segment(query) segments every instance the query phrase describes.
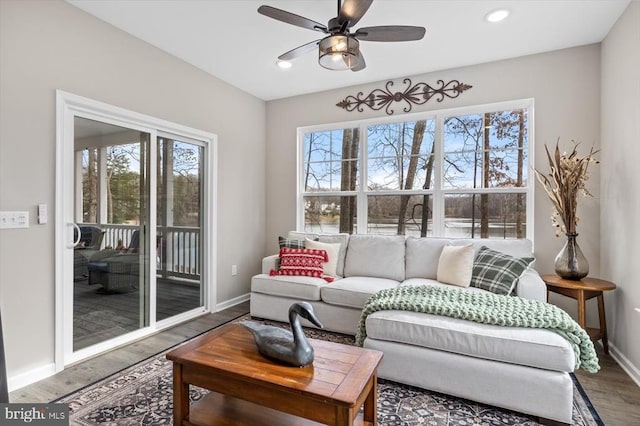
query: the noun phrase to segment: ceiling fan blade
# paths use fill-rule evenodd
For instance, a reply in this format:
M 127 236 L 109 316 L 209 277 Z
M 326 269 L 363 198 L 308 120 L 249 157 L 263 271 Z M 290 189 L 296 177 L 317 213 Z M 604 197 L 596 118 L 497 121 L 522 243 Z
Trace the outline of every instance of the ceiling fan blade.
M 268 17 L 293 25 L 322 32 L 327 34 L 327 29 L 325 25 L 319 23 L 304 17 L 279 9 L 269 6 L 263 5 L 258 8 L 257 12 Z
M 366 27 L 358 29 L 353 35 L 359 40 L 385 42 L 396 42 L 418 40 L 422 39 L 424 36 L 426 31 L 424 27 L 408 26 L 375 26 L 373 27 Z
M 278 57 L 279 60 L 290 60 L 296 58 L 309 52 L 316 49 L 321 39 L 319 39 L 297 47 L 283 54 Z
M 359 62 L 358 65 L 352 68 L 351 67 L 351 71 L 355 72 L 363 70 L 366 66 L 366 63 L 364 58 L 362 54 L 363 53 L 359 51 L 358 54 L 358 58 Z
M 341 7 L 339 11 L 338 22 L 341 26 L 346 22 L 348 22 L 346 28 L 350 28 L 354 26 L 362 17 L 366 13 L 370 6 L 373 0 L 344 0 Z

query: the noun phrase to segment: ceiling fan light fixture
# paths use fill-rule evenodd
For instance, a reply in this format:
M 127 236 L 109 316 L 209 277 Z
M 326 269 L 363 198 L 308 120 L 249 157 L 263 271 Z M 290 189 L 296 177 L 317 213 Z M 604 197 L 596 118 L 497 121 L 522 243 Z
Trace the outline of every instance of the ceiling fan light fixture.
M 357 39 L 344 34 L 335 34 L 322 39 L 319 43 L 319 64 L 326 69 L 335 70 L 347 70 L 356 67 L 359 62 L 359 43 Z

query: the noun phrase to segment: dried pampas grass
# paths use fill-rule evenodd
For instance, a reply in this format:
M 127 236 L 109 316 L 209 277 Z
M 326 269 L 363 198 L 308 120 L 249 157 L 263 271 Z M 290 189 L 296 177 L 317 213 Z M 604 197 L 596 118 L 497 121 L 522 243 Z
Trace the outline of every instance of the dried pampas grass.
M 592 148 L 586 156 L 579 156 L 577 151 L 579 144 L 572 140 L 573 148 L 569 154 L 565 153 L 560 154 L 558 138 L 553 157 L 545 144 L 545 150 L 547 154 L 550 170 L 549 174 L 544 174 L 538 170 L 534 170 L 537 180 L 542 184 L 553 205 L 552 223 L 556 230 L 556 237 L 565 234 L 575 234 L 578 221 L 577 210 L 578 195 L 581 193 L 586 196 L 593 196 L 586 187 L 586 182 L 588 178 L 588 168 L 591 163 L 597 164 L 600 162 L 593 157 L 600 151 Z

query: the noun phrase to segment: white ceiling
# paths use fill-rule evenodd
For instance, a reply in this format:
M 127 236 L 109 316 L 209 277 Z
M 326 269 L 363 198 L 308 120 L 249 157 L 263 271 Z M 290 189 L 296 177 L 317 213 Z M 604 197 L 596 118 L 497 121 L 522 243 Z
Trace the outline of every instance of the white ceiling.
M 497 1 L 469 0 L 463 1 L 375 0 L 367 13 L 354 28 L 381 25 L 410 25 L 427 27 L 424 40 L 400 43 L 361 42 L 361 48 L 368 67 L 360 72 L 327 70 L 317 65 L 317 53 L 310 53 L 293 61 L 292 69 L 282 70 L 276 66 L 276 57 L 293 48 L 322 37 L 321 33 L 285 24 L 257 13 L 257 8 L 263 4 L 286 10 L 324 24 L 337 14 L 337 2 L 333 0 L 262 0 L 66 0 L 71 4 L 261 99 L 268 100 L 400 77 L 599 42 L 603 40 L 630 0 L 539 0 Z M 508 8 L 511 12 L 510 18 L 500 23 L 490 24 L 483 19 L 486 13 L 498 8 Z

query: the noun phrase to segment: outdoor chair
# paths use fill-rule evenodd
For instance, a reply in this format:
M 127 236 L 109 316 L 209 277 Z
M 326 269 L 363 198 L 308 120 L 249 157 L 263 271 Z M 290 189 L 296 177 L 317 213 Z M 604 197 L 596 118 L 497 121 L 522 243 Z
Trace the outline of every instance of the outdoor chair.
M 100 250 L 105 232 L 100 228 L 96 226 L 90 226 L 80 226 L 80 238 L 78 243 L 74 248 L 74 280 L 82 280 L 87 278 L 88 274 L 88 263 L 92 256 Z M 75 231 L 74 239 L 77 238 L 77 231 Z
M 101 284 L 102 286 L 97 293 L 106 294 L 118 293 L 132 291 L 137 289 L 139 277 L 139 266 L 140 260 L 138 251 L 139 245 L 139 231 L 134 231 L 128 248 L 120 250 L 107 249 L 94 254 L 87 265 L 89 276 L 89 285 Z

